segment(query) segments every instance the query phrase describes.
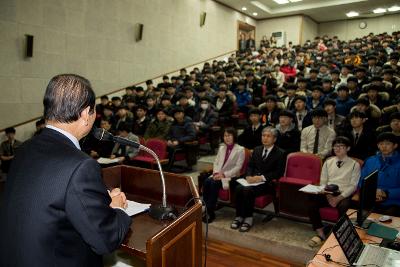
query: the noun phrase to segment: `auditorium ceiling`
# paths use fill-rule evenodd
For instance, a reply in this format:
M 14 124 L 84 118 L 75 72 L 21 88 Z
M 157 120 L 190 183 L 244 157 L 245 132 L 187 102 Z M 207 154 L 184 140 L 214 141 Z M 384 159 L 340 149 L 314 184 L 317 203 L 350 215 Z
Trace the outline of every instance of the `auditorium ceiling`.
M 253 0 L 213 0 L 234 9 L 258 20 L 293 15 L 298 15 L 302 14 L 310 17 L 317 22 L 323 22 L 347 19 L 346 13 L 353 11 L 358 12 L 359 16 L 353 18 L 368 18 L 380 16 L 387 14 L 399 13 L 400 11 L 387 11 L 383 13 L 374 14 L 373 9 L 382 8 L 388 9 L 394 6 L 400 7 L 400 1 L 396 0 Z M 287 2 L 279 5 L 277 2 Z

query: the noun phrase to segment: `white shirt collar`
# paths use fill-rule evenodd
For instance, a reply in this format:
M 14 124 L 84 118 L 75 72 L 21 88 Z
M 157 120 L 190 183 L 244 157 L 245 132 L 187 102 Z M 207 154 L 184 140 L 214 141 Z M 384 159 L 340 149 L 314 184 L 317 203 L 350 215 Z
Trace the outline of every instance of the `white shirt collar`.
M 68 132 L 66 131 L 51 125 L 46 125 L 46 128 L 48 128 L 56 131 L 62 134 L 68 138 L 75 146 L 77 149 L 81 150 L 78 139 L 74 136 Z
M 269 155 L 270 152 L 270 150 L 271 152 L 274 147 L 274 145 L 272 145 L 272 146 L 268 148 L 265 146 L 264 145 L 263 154 L 266 150 Z

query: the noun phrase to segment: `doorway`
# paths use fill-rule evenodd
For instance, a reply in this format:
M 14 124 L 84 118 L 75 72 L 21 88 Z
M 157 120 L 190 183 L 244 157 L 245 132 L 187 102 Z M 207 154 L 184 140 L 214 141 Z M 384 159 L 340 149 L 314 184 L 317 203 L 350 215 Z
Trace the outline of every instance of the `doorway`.
M 237 35 L 237 49 L 240 51 L 244 51 L 251 50 L 252 47 L 256 48 L 255 37 L 256 31 L 256 27 L 245 22 L 239 21 L 238 20 Z

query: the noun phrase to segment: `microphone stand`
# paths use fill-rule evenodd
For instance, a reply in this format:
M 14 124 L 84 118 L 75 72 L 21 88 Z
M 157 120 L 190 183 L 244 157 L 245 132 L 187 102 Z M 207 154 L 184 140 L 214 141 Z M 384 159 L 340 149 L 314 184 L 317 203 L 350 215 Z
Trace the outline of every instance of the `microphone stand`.
M 138 143 L 119 136 L 114 136 L 108 132 L 104 129 L 99 128 L 95 127 L 92 131 L 93 136 L 100 140 L 106 140 L 133 147 L 137 149 L 146 151 L 148 153 L 153 156 L 157 163 L 161 178 L 162 186 L 162 204 L 158 205 L 152 204 L 149 210 L 149 215 L 153 218 L 159 220 L 166 220 L 170 219 L 172 220 L 177 218 L 177 213 L 176 209 L 170 206 L 167 206 L 166 197 L 166 191 L 165 180 L 160 162 L 158 157 L 154 151 L 149 148 Z
M 170 206 L 167 206 L 166 195 L 166 191 L 165 180 L 161 165 L 158 157 L 156 153 L 152 150 L 146 147 L 147 146 L 140 145 L 139 148 L 140 149 L 145 151 L 153 156 L 157 163 L 161 178 L 162 186 L 162 203 L 161 205 L 151 204 L 149 211 L 149 215 L 153 218 L 159 220 L 167 220 L 172 219 L 172 220 L 177 218 L 176 213 L 176 209 Z

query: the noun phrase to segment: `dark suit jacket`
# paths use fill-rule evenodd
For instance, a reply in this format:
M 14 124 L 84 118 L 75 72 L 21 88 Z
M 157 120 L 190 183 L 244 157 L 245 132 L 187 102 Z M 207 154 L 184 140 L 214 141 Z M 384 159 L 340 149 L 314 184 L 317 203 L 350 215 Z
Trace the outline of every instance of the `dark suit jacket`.
M 352 129 L 351 128 L 346 131 L 342 131 L 341 135 L 346 136 L 350 141 L 352 145 L 352 146 L 348 153 L 348 156 L 357 158 L 363 160 L 375 154 L 377 150 L 376 139 L 376 137 L 374 131 L 370 130 L 364 128 L 360 136 L 359 137 L 357 144 L 354 144 L 354 139 L 355 139 L 352 133 Z
M 257 146 L 261 145 L 261 141 L 262 131 L 264 127 L 263 124 L 259 126 L 256 131 L 253 131 L 251 124 L 250 126 L 246 127 L 242 133 L 238 136 L 238 143 L 246 148 L 251 150 L 255 148 Z
M 262 155 L 264 146 L 257 146 L 254 150 L 249 161 L 248 167 L 246 172 L 246 176 L 263 175 L 269 184 L 273 180 L 278 180 L 284 173 L 286 160 L 284 151 L 275 145 L 265 160 L 262 159 Z
M 70 266 L 102 266 L 102 255 L 110 252 L 118 248 L 122 242 L 131 224 L 131 218 L 122 211 L 108 207 L 111 201 L 101 177 L 101 172 L 99 164 L 84 153 L 76 148 L 70 140 L 60 133 L 51 129 L 45 128 L 40 135 L 34 137 L 23 144 L 17 152 L 15 159 L 11 167 L 6 186 L 4 198 L 0 210 L 0 266 L 20 267 Z

